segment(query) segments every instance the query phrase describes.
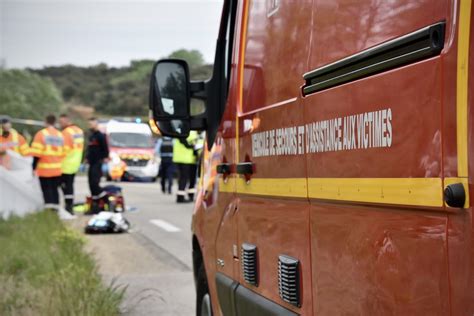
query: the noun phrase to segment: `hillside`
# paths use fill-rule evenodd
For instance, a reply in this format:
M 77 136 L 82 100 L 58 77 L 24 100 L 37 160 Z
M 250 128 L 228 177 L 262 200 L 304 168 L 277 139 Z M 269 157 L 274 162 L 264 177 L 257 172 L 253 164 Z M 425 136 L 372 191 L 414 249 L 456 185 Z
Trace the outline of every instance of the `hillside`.
M 51 78 L 61 92 L 63 99 L 66 104 L 92 106 L 99 114 L 127 116 L 147 116 L 149 81 L 150 74 L 154 61 L 150 60 L 137 60 L 131 62 L 129 66 L 120 68 L 112 67 L 103 64 L 87 67 L 81 67 L 70 65 L 47 67 L 40 69 L 28 69 L 42 76 Z M 194 51 L 179 50 L 167 57 L 187 59 L 190 68 L 192 80 L 201 80 L 209 78 L 212 72 L 212 65 L 205 65 L 200 52 Z

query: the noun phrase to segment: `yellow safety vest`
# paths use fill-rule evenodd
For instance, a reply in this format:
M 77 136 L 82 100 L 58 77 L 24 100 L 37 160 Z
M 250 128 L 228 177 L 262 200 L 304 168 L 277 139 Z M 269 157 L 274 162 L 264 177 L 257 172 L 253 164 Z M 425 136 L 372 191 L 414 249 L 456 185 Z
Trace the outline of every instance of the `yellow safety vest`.
M 186 148 L 178 139 L 174 141 L 173 148 L 173 163 L 192 164 L 196 164 L 196 156 L 193 148 Z M 186 140 L 191 146 L 195 145 L 198 136 L 196 131 L 191 131 L 189 135 Z
M 62 133 L 64 140 L 64 145 L 65 157 L 62 163 L 62 174 L 74 174 L 78 172 L 80 165 L 82 161 L 84 146 L 84 135 L 83 130 L 76 126 L 72 125 L 64 129 Z

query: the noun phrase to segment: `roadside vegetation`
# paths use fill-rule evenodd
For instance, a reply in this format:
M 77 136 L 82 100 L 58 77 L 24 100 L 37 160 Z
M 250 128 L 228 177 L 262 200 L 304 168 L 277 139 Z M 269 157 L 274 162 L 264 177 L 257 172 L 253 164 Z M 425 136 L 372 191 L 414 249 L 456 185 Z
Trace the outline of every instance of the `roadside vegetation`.
M 58 114 L 62 112 L 68 113 L 72 120 L 82 128 L 87 130 L 87 118 L 94 116 L 106 118 L 129 116 L 134 117 L 139 117 L 146 121 L 148 117 L 148 110 L 149 80 L 154 60 L 132 60 L 128 66 L 120 67 L 112 67 L 102 63 L 97 65 L 85 67 L 70 65 L 55 66 L 45 67 L 41 69 L 0 69 L 0 115 L 8 115 L 14 118 L 43 120 L 45 115 L 51 113 Z M 188 62 L 192 80 L 205 80 L 211 76 L 213 67 L 205 62 L 201 53 L 196 50 L 179 49 L 165 57 L 172 58 L 181 58 Z M 15 123 L 14 127 L 29 141 L 41 127 Z M 201 113 L 205 107 L 203 103 L 194 98 L 191 107 L 193 114 Z
M 41 212 L 22 218 L 12 218 L 6 221 L 0 219 L 0 315 L 99 315 L 119 315 L 119 306 L 126 288 L 112 284 L 108 286 L 103 285 L 95 264 L 91 256 L 84 252 L 83 248 L 85 240 L 76 232 L 64 226 L 54 213 Z
M 91 107 L 97 114 L 109 116 L 131 116 L 148 117 L 149 79 L 155 60 L 132 60 L 128 66 L 120 67 L 111 67 L 103 63 L 97 65 L 85 67 L 69 65 L 45 67 L 41 69 L 30 69 L 30 71 L 52 80 L 58 88 L 65 103 L 70 106 L 79 105 Z M 192 80 L 203 80 L 209 78 L 212 72 L 212 66 L 206 64 L 201 53 L 196 50 L 190 50 L 180 49 L 170 54 L 167 58 L 180 58 L 186 60 L 189 64 Z

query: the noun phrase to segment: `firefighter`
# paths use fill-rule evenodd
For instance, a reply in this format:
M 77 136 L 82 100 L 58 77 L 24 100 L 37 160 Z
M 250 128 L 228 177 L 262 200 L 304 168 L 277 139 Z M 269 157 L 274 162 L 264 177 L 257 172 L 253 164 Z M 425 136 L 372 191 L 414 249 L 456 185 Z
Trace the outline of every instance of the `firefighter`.
M 177 197 L 177 203 L 193 202 L 195 191 L 196 176 L 197 164 L 196 153 L 194 147 L 198 137 L 197 132 L 191 131 L 189 135 L 186 139 L 180 139 L 175 141 L 173 145 L 173 163 L 177 166 L 179 174 Z M 185 198 L 187 194 L 188 199 Z
M 74 178 L 80 167 L 82 160 L 84 145 L 84 133 L 79 127 L 71 123 L 70 119 L 67 114 L 62 114 L 59 119 L 59 123 L 62 129 L 62 133 L 64 140 L 64 145 L 65 157 L 62 163 L 61 187 L 63 192 L 65 204 L 65 208 L 69 213 L 73 214 L 74 194 Z
M 26 157 L 29 153 L 29 148 L 28 144 L 25 139 L 20 133 L 13 129 L 9 117 L 5 117 L 0 120 L 1 125 L 0 132 L 1 132 L 0 139 L 0 155 L 5 154 L 6 150 L 11 150 L 16 152 Z
M 162 192 L 170 194 L 172 193 L 172 188 L 174 168 L 173 159 L 173 138 L 164 136 L 158 140 L 155 151 L 157 155 L 159 155 L 161 159 L 159 173 L 161 177 L 161 184 Z
M 100 182 L 102 175 L 102 164 L 108 160 L 109 154 L 109 150 L 106 138 L 106 136 L 100 131 L 97 119 L 93 117 L 89 119 L 90 135 L 89 135 L 86 159 L 89 164 L 88 177 L 89 186 L 92 198 L 91 213 L 97 213 L 100 211 L 99 206 L 99 201 L 106 197 L 106 192 L 100 187 Z
M 60 131 L 55 128 L 56 117 L 53 115 L 48 115 L 45 120 L 46 127 L 35 134 L 30 151 L 34 157 L 33 164 L 33 168 L 38 176 L 40 181 L 42 191 L 46 209 L 57 211 L 59 210 L 59 192 L 58 192 L 61 181 L 62 168 L 62 162 L 64 155 L 64 139 Z

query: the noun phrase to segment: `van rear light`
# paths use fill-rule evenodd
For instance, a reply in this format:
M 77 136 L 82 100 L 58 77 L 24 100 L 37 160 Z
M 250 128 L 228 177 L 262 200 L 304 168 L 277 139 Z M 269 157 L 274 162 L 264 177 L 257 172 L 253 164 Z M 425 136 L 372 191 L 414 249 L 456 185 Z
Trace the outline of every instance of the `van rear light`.
M 283 301 L 284 301 L 295 306 L 300 307 L 299 278 L 300 278 L 299 265 L 299 261 L 291 257 L 284 255 L 280 255 L 278 265 L 278 274 L 279 294 Z
M 257 248 L 255 245 L 244 243 L 241 249 L 241 261 L 243 277 L 246 283 L 254 286 L 258 286 L 257 260 Z

